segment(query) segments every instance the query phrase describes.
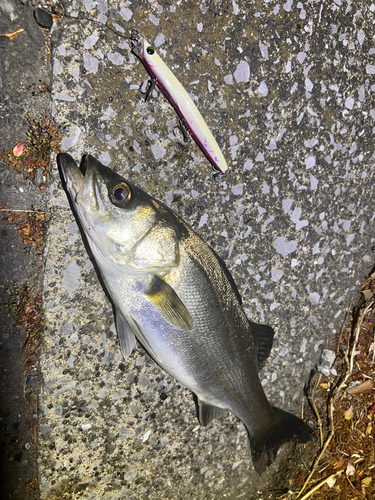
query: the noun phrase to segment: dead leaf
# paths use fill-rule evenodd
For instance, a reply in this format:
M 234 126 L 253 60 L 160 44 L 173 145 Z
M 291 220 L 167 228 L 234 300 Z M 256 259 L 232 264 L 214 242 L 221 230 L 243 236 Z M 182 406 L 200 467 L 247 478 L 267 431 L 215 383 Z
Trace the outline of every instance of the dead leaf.
M 374 384 L 373 380 L 369 379 L 367 379 L 362 383 L 346 390 L 349 395 L 367 393 L 365 392 L 370 392 L 373 390 Z
M 351 404 L 350 408 L 343 413 L 344 418 L 347 420 L 351 419 L 353 416 L 353 407 Z
M 361 292 L 363 295 L 366 302 L 370 297 L 374 296 L 373 295 L 373 292 L 370 290 L 362 290 Z
M 36 475 L 34 474 L 33 478 L 30 479 L 24 482 L 24 486 L 27 488 L 32 490 L 36 490 L 38 485 L 38 480 Z
M 33 418 L 30 423 L 29 426 L 29 430 L 32 430 L 34 438 L 34 441 L 36 444 L 37 440 L 36 432 L 37 428 L 37 420 L 34 418 Z
M 337 462 L 334 466 L 334 469 L 337 470 L 342 468 L 345 464 L 345 458 L 342 456 L 340 456 L 338 461 Z
M 347 477 L 348 476 L 354 475 L 355 471 L 355 469 L 352 463 L 350 462 L 348 462 L 346 470 Z
M 332 488 L 336 482 L 336 477 L 332 476 L 327 479 L 326 484 L 330 487 L 328 488 Z
M 28 429 L 34 430 L 36 428 L 37 424 L 37 419 L 33 418 L 32 419 L 31 421 L 30 421 Z
M 372 478 L 371 477 L 368 477 L 364 478 L 361 482 L 361 483 L 365 488 L 369 486 L 372 481 Z

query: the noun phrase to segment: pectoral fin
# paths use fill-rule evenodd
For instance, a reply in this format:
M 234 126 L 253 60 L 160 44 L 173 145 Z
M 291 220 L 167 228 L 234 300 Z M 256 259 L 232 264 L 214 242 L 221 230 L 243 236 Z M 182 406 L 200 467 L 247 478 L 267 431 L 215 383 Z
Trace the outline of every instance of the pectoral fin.
M 160 278 L 156 276 L 154 276 L 151 284 L 146 293 L 146 295 L 167 321 L 178 328 L 185 330 L 191 330 L 193 326 L 193 320 L 185 306 L 171 286 Z
M 134 332 L 132 327 L 129 323 L 120 312 L 117 308 L 116 311 L 116 328 L 118 335 L 119 340 L 121 352 L 125 360 L 130 355 L 135 345 L 135 337 Z
M 210 404 L 200 400 L 196 395 L 195 398 L 199 422 L 202 426 L 206 426 L 212 420 L 216 418 L 224 415 L 226 410 Z

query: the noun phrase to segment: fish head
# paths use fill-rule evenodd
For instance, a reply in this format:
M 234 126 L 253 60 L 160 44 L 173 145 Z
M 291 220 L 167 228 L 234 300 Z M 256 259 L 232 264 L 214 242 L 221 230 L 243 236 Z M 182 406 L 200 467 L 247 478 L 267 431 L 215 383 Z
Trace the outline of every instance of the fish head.
M 178 241 L 176 230 L 163 212 L 157 201 L 88 154 L 79 167 L 70 155 L 63 153 L 57 156 L 57 161 L 75 212 L 95 258 L 99 266 L 109 266 L 113 271 L 131 274 L 148 273 L 173 266 L 178 261 Z

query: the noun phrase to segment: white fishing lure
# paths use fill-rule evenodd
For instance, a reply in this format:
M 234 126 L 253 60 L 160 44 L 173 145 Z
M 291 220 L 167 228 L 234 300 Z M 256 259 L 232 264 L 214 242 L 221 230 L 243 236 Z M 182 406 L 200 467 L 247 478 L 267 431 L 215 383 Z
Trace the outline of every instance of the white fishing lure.
M 131 38 L 134 44 L 132 51 L 139 57 L 152 78 L 152 82 L 149 92 L 151 92 L 155 85 L 159 88 L 171 103 L 180 117 L 183 123 L 189 130 L 194 139 L 212 164 L 215 170 L 219 172 L 223 172 L 227 170 L 227 163 L 216 141 L 201 114 L 187 92 L 158 54 L 153 46 L 152 46 L 138 34 L 133 34 Z

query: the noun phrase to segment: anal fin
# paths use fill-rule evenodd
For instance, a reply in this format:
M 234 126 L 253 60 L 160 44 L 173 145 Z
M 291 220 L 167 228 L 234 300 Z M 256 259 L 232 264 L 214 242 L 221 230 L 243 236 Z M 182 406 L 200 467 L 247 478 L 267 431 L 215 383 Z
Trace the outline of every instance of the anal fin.
M 195 395 L 195 400 L 197 411 L 199 423 L 203 426 L 207 426 L 211 420 L 224 415 L 226 411 L 225 409 L 215 406 L 201 400 Z

